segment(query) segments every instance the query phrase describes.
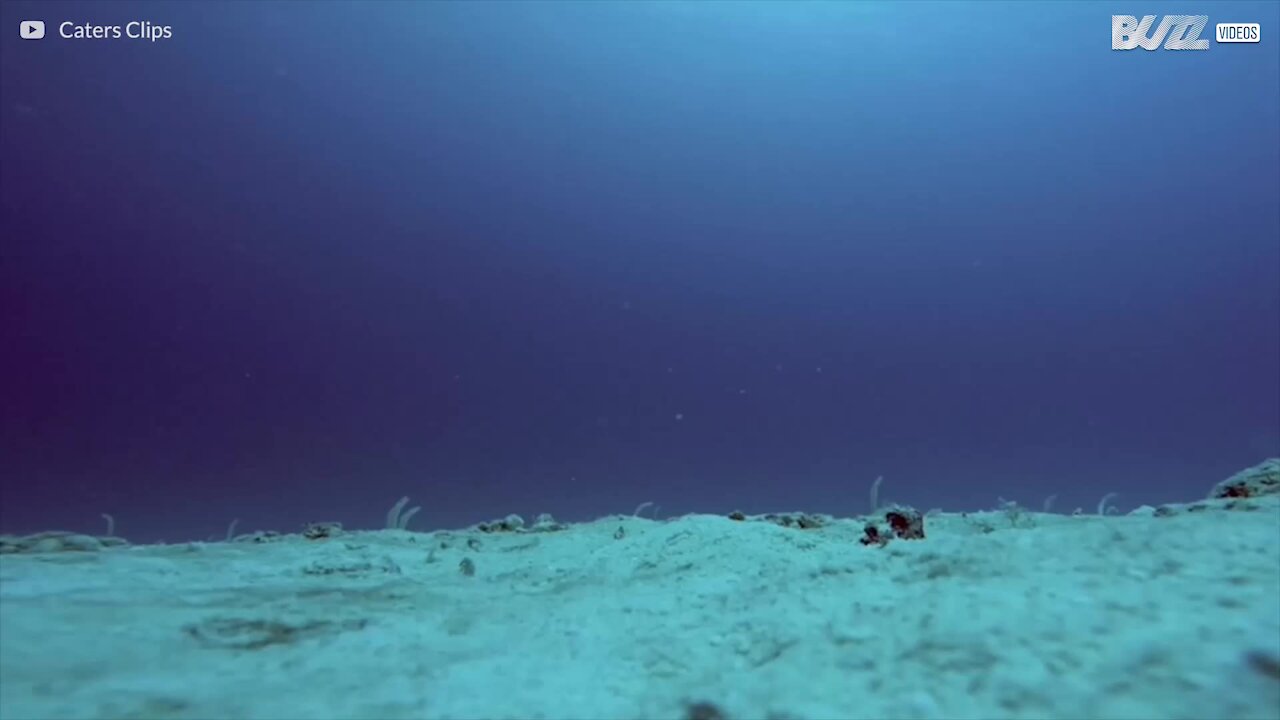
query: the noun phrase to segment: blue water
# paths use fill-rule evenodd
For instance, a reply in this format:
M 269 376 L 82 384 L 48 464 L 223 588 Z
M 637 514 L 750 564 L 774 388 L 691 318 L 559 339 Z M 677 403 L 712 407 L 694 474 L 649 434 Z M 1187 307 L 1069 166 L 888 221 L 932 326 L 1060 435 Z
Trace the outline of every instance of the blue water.
M 234 517 L 243 529 L 295 530 L 312 519 L 373 528 L 401 494 L 424 506 L 415 527 L 457 526 L 514 512 L 582 519 L 656 501 L 661 512 L 865 511 L 871 479 L 885 475 L 881 497 L 927 508 L 991 508 L 1001 496 L 1036 508 L 1051 493 L 1065 512 L 1116 491 L 1118 507 L 1202 497 L 1213 483 L 1280 450 L 1280 8 L 1277 3 L 412 3 L 190 2 L 165 4 L 5 2 L 0 67 L 0 364 L 0 533 L 99 529 L 105 511 L 131 541 L 217 537 Z M 1110 50 L 1110 14 L 1210 13 L 1210 22 L 1260 22 L 1262 42 L 1190 51 Z M 139 19 L 173 27 L 170 40 L 61 40 L 55 27 L 63 21 L 115 24 Z M 46 19 L 46 40 L 18 40 L 19 20 Z

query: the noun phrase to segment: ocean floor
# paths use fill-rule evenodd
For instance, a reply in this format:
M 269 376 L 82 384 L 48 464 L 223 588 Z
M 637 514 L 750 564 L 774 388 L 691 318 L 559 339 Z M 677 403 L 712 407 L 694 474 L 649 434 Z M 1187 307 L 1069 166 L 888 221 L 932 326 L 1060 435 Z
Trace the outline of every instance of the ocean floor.
M 142 546 L 107 541 L 82 550 L 68 534 L 48 533 L 0 556 L 0 719 L 70 718 L 457 719 L 895 719 L 1280 718 L 1280 494 L 1144 508 L 1126 516 L 1042 514 L 1011 506 L 985 513 L 927 515 L 921 538 L 902 537 L 883 515 L 842 519 L 797 513 L 760 516 L 609 517 L 581 525 L 497 523 L 462 531 L 348 531 L 322 524 L 296 535 L 250 534 L 229 542 Z

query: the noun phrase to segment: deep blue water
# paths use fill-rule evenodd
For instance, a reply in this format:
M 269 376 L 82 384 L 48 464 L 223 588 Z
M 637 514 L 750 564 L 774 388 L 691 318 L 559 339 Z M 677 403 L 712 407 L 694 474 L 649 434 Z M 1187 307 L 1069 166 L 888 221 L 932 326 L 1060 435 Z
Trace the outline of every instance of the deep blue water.
M 1280 3 L 574 3 L 244 2 L 4 4 L 0 64 L 0 363 L 0 532 L 98 528 L 108 511 L 131 540 L 220 537 L 228 521 L 291 532 L 312 519 L 370 528 L 402 493 L 424 506 L 416 528 L 459 525 L 515 512 L 581 519 L 657 501 L 662 512 L 865 511 L 870 480 L 885 475 L 883 497 L 927 508 L 984 509 L 1003 496 L 1036 508 L 1051 493 L 1065 511 L 1116 491 L 1120 508 L 1200 497 L 1219 479 L 1280 449 Z M 1260 22 L 1263 42 L 1185 51 L 1110 50 L 1110 15 L 1210 13 L 1210 22 Z M 54 38 L 62 20 L 115 24 L 144 19 L 174 29 L 165 42 Z M 20 41 L 19 20 L 46 19 L 50 38 Z

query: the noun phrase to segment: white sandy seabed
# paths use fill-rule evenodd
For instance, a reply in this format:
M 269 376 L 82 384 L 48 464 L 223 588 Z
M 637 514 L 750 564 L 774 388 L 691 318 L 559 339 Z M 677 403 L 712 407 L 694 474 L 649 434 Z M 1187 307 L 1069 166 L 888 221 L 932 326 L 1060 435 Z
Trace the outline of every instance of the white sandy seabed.
M 273 720 L 377 718 L 764 720 L 1090 718 L 1229 720 L 1280 718 L 1280 495 L 1244 499 L 1212 500 L 1123 516 L 1075 516 L 1017 512 L 929 515 L 924 539 L 862 545 L 864 519 L 819 518 L 821 527 L 787 526 L 777 517 L 686 516 L 663 521 L 616 516 L 547 532 L 412 532 L 399 530 L 257 537 L 259 541 L 110 547 L 97 551 L 0 555 L 0 719 L 9 720 L 67 718 L 259 718 Z

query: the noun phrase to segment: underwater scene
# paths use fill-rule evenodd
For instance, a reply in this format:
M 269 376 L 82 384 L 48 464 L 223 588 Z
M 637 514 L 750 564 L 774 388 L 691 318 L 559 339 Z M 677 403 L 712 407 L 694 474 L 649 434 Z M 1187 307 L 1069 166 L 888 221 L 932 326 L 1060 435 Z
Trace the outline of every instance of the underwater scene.
M 1280 50 L 1280 2 L 649 0 L 291 0 L 148 2 L 10 0 L 0 12 L 0 720 L 1166 720 L 1280 720 Z

